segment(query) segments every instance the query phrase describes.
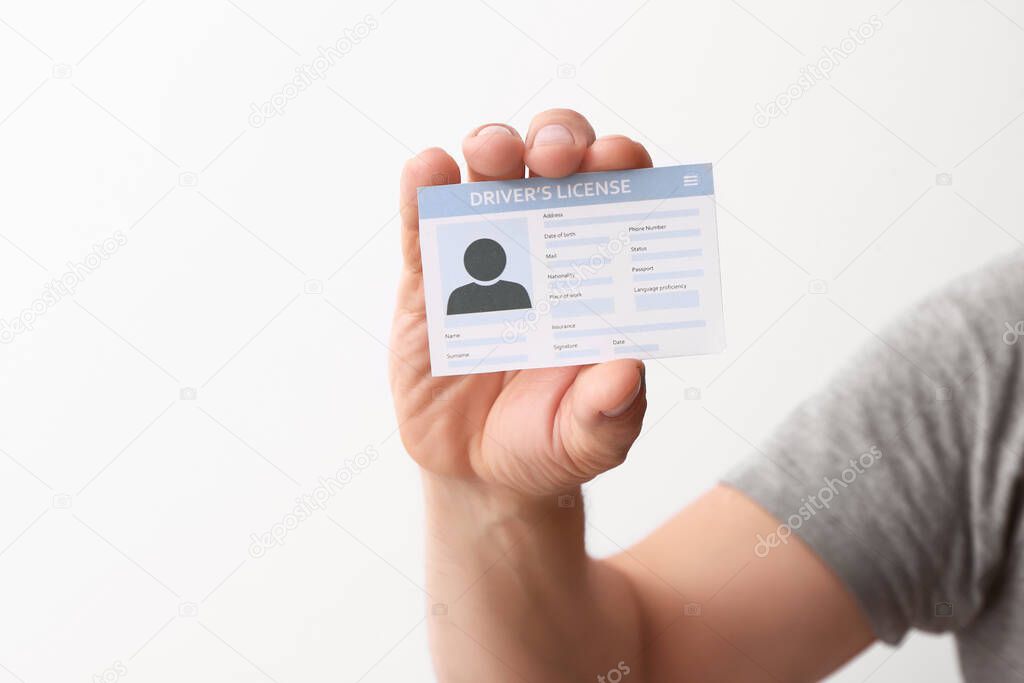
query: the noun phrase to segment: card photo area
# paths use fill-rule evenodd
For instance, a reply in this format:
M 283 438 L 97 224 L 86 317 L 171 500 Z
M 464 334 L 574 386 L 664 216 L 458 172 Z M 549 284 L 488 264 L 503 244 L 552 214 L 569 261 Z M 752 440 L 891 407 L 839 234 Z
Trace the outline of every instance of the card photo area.
M 439 226 L 437 234 L 443 297 L 442 308 L 447 315 L 498 314 L 505 311 L 513 312 L 531 309 L 536 304 L 532 288 L 532 269 L 531 256 L 528 251 L 528 224 L 526 218 L 463 223 L 455 223 Z

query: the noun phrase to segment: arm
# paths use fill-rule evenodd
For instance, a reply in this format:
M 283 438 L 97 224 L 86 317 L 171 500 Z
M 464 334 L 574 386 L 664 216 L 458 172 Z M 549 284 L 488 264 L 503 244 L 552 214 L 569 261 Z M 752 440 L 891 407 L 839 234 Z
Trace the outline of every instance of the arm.
M 748 680 L 813 680 L 842 663 L 873 640 L 871 632 L 850 595 L 809 549 L 794 540 L 762 560 L 754 555 L 755 534 L 773 531 L 779 522 L 741 495 L 724 487 L 715 489 L 630 551 L 604 562 L 588 558 L 583 545 L 584 514 L 578 486 L 622 461 L 640 429 L 646 405 L 642 367 L 636 360 L 621 360 L 601 365 L 443 378 L 430 378 L 420 269 L 415 187 L 460 181 L 458 165 L 440 149 L 423 151 L 404 168 L 402 183 L 403 247 L 405 263 L 392 337 L 391 381 L 404 445 L 423 470 L 427 516 L 427 587 L 434 605 L 429 622 L 434 663 L 441 681 L 609 681 Z M 513 130 L 482 127 L 463 142 L 471 180 L 522 177 L 526 165 L 534 175 L 560 176 L 575 172 L 651 166 L 650 158 L 640 144 L 619 136 L 596 141 L 589 123 L 575 112 L 554 109 L 535 118 L 525 144 Z M 687 603 L 700 603 L 700 616 L 687 616 Z
M 446 616 L 431 616 L 431 644 L 440 681 L 598 681 L 612 669 L 628 670 L 632 681 L 810 681 L 822 678 L 873 641 L 873 635 L 855 602 L 831 571 L 796 538 L 760 559 L 753 553 L 757 534 L 767 535 L 778 528 L 779 522 L 739 493 L 725 487 L 716 487 L 638 545 L 604 562 L 588 558 L 583 548 L 583 510 L 578 506 L 562 509 L 555 498 L 520 498 L 427 476 L 429 592 L 449 608 Z
M 795 536 L 762 557 L 755 552 L 758 537 L 766 537 L 779 529 L 779 521 L 734 489 L 719 485 L 627 552 L 607 562 L 629 578 L 638 597 L 648 649 L 643 660 L 650 672 L 649 681 L 691 680 L 752 681 L 818 681 L 870 644 L 875 638 L 857 603 L 830 569 Z M 687 616 L 686 601 L 699 604 L 700 617 Z

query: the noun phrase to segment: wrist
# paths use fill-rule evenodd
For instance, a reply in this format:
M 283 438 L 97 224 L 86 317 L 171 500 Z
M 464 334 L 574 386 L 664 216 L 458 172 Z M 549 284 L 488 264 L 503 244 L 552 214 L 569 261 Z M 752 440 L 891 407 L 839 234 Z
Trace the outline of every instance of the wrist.
M 574 487 L 556 495 L 534 496 L 520 493 L 506 487 L 475 481 L 448 477 L 422 471 L 426 507 L 428 575 L 439 581 L 436 587 L 448 593 L 466 581 L 476 581 L 479 575 L 500 560 L 514 569 L 520 569 L 525 573 L 544 572 L 549 580 L 585 572 L 587 561 L 584 545 L 584 511 L 579 487 Z
M 432 649 L 441 680 L 496 680 L 495 656 L 527 680 L 540 681 L 588 680 L 608 668 L 602 652 L 635 653 L 640 647 L 635 598 L 627 578 L 610 565 L 588 559 L 584 546 L 584 509 L 579 487 L 553 496 L 527 496 L 508 489 L 460 479 L 450 479 L 424 472 L 424 487 L 427 506 L 427 589 L 441 616 L 430 621 Z M 490 653 L 478 660 L 466 656 L 467 632 Z M 509 628 L 519 634 L 514 643 L 508 639 Z
M 523 493 L 504 485 L 489 483 L 476 479 L 438 474 L 421 468 L 421 476 L 428 513 L 435 513 L 445 515 L 460 513 L 475 512 L 477 519 L 466 519 L 470 522 L 485 522 L 502 524 L 543 514 L 557 508 L 582 512 L 579 486 L 570 486 L 557 493 L 542 495 Z

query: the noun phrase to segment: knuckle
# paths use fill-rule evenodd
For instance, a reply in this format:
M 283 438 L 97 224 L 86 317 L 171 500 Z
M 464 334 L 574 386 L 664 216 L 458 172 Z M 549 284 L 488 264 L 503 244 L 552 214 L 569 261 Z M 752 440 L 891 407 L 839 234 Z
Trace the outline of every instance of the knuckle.
M 408 159 L 405 164 L 405 168 L 412 170 L 418 170 L 427 165 L 427 159 L 445 154 L 439 147 L 428 147 Z
M 438 185 L 459 182 L 458 168 L 451 156 L 444 150 L 438 147 L 429 147 L 414 156 L 406 161 L 403 170 L 403 177 L 412 181 L 413 186 Z
M 553 108 L 544 111 L 539 116 L 546 116 L 568 118 L 580 121 L 586 121 L 585 117 L 575 110 L 567 108 Z
M 588 120 L 581 114 L 575 110 L 564 108 L 553 108 L 536 115 L 531 123 L 531 129 L 535 129 L 540 125 L 552 122 L 557 122 L 586 131 L 592 140 L 594 137 L 594 132 Z

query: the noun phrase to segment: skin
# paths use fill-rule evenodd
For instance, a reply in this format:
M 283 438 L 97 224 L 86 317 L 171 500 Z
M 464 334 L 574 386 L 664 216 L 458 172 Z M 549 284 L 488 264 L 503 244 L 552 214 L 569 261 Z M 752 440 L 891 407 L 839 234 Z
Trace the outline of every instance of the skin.
M 430 375 L 419 244 L 416 187 L 461 182 L 459 164 L 443 150 L 431 147 L 410 160 L 403 169 L 400 188 L 403 266 L 392 331 L 390 377 L 403 443 L 422 471 L 427 517 L 427 589 L 431 596 L 429 627 L 433 660 L 439 681 L 513 681 L 546 682 L 619 680 L 613 669 L 631 683 L 673 681 L 807 681 L 820 679 L 870 644 L 875 637 L 853 597 L 826 565 L 796 537 L 759 558 L 753 551 L 758 535 L 769 536 L 780 522 L 739 492 L 718 485 L 632 548 L 604 561 L 589 558 L 584 547 L 584 515 L 579 485 L 622 463 L 640 430 L 646 407 L 646 380 L 642 362 L 625 359 L 595 365 L 435 378 Z M 468 181 L 563 176 L 579 172 L 651 167 L 651 158 L 642 145 L 624 136 L 597 137 L 585 118 L 572 110 L 556 109 L 536 115 L 524 140 L 512 127 L 489 123 L 472 130 L 462 144 Z M 538 132 L 549 125 L 562 125 L 561 137 Z

